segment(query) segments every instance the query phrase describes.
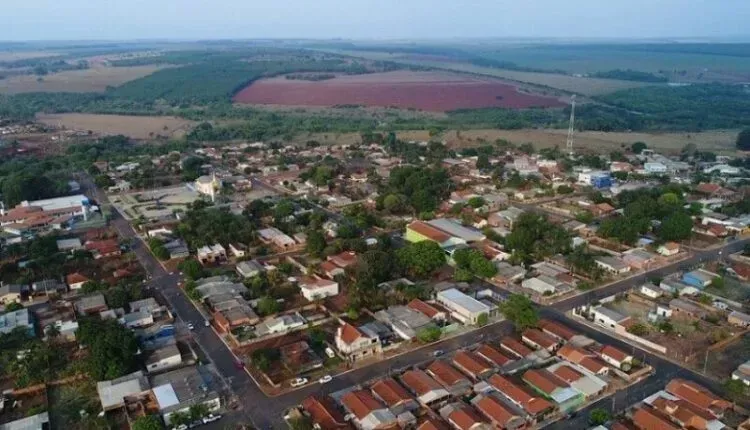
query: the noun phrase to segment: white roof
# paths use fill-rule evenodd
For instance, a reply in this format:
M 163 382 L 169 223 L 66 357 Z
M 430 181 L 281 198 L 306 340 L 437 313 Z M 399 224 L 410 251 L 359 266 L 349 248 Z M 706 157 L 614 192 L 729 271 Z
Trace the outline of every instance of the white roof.
M 427 222 L 432 226 L 444 231 L 450 235 L 462 239 L 467 242 L 481 241 L 486 238 L 480 231 L 466 227 L 451 219 L 442 219 L 435 219 Z
M 549 291 L 555 293 L 556 289 L 555 285 L 549 284 L 542 279 L 536 278 L 527 279 L 522 282 L 522 288 L 527 288 L 540 293 L 544 293 Z
M 41 430 L 45 428 L 45 424 L 49 424 L 49 416 L 48 412 L 41 412 L 43 413 L 23 418 L 4 424 L 0 425 L 0 430 Z
M 21 205 L 26 207 L 33 206 L 41 207 L 45 211 L 80 206 L 84 202 L 88 203 L 88 198 L 82 194 L 77 194 L 77 195 L 32 201 L 24 201 Z
M 153 389 L 153 392 L 159 405 L 162 410 L 180 403 L 178 399 L 177 395 L 171 384 L 164 384 Z
M 454 288 L 438 292 L 438 297 L 444 301 L 451 302 L 455 305 L 471 313 L 479 314 L 483 312 L 490 313 L 491 308 L 483 303 L 465 294 Z

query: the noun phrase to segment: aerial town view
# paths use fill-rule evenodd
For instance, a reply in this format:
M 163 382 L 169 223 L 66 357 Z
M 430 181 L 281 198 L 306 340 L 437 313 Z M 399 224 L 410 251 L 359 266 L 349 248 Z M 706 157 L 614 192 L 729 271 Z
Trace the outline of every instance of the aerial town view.
M 484 0 L 465 3 L 366 1 L 279 2 L 114 0 L 110 2 L 29 0 L 4 6 L 0 39 L 0 430 L 285 430 L 521 430 L 750 430 L 750 32 L 750 7 L 742 2 L 575 0 L 573 5 L 544 0 L 531 4 Z

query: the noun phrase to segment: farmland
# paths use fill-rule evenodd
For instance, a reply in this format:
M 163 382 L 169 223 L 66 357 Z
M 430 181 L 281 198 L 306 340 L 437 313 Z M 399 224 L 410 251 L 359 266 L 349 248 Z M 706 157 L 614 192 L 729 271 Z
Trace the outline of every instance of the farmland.
M 519 108 L 542 107 L 561 107 L 565 104 L 556 98 L 535 95 L 518 91 L 516 87 L 496 80 L 484 79 L 437 72 L 419 72 L 398 71 L 394 72 L 345 76 L 319 81 L 298 80 L 279 77 L 257 81 L 237 94 L 234 99 L 238 103 L 296 106 L 328 106 L 345 105 L 388 106 L 429 111 L 443 111 L 489 107 Z
M 33 75 L 19 75 L 0 80 L 0 94 L 14 94 L 32 92 L 101 92 L 112 86 L 118 86 L 126 82 L 146 77 L 161 68 L 154 66 L 139 66 L 135 67 L 93 67 L 88 69 L 64 71 L 40 77 Z
M 70 113 L 72 114 L 51 114 L 38 116 L 38 121 L 51 126 L 61 126 L 67 129 L 74 130 L 92 131 L 97 134 L 110 135 L 122 134 L 137 139 L 143 139 L 152 138 L 158 135 L 170 137 L 175 137 L 183 135 L 193 126 L 194 122 L 179 118 L 167 116 L 137 116 L 115 115 L 83 114 Z

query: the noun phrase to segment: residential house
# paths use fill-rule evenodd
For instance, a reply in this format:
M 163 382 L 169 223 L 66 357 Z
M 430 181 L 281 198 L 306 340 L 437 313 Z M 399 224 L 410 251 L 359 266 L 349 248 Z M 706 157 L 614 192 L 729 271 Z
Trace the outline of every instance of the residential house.
M 647 283 L 640 286 L 638 292 L 643 295 L 651 299 L 655 299 L 661 297 L 664 292 L 661 288 L 651 283 Z
M 71 290 L 77 290 L 81 288 L 85 283 L 90 281 L 90 279 L 81 274 L 76 272 L 66 276 L 66 283 Z
M 302 340 L 285 345 L 279 348 L 281 361 L 285 368 L 294 374 L 303 374 L 323 367 L 324 363 L 323 358 L 314 351 L 306 341 Z
M 568 342 L 579 344 L 585 343 L 586 337 L 574 331 L 563 325 L 553 321 L 544 319 L 538 322 L 538 326 L 543 332 L 555 338 L 561 343 Z
M 452 236 L 446 232 L 425 222 L 416 220 L 409 224 L 406 228 L 405 240 L 411 243 L 417 243 L 423 241 L 430 241 L 438 243 L 443 249 L 453 247 L 460 244 L 465 244 L 465 242 Z
M 449 430 L 448 425 L 443 421 L 432 417 L 427 415 L 421 418 L 416 427 L 416 430 Z
M 544 369 L 533 369 L 526 371 L 523 375 L 523 380 L 538 392 L 548 398 L 554 401 L 558 408 L 562 411 L 569 411 L 575 409 L 583 403 L 584 397 L 581 393 L 574 389 L 566 382 L 557 376 Z
M 114 239 L 107 239 L 105 240 L 101 240 L 89 241 L 85 243 L 85 249 L 89 251 L 93 254 L 94 259 L 108 258 L 111 257 L 120 256 L 122 251 L 121 250 L 118 242 Z
M 447 314 L 443 311 L 438 309 L 434 306 L 419 299 L 414 299 L 408 303 L 406 306 L 425 315 L 431 319 L 437 321 L 445 321 L 447 318 Z
M 518 341 L 509 337 L 505 337 L 501 340 L 500 345 L 501 349 L 508 352 L 515 357 L 520 359 L 525 358 L 534 358 L 534 351 L 524 345 Z
M 359 360 L 366 359 L 378 354 L 382 351 L 381 343 L 379 337 L 371 337 L 355 327 L 347 323 L 343 323 L 337 330 L 335 338 L 335 343 L 338 350 L 350 361 L 355 362 Z
M 374 314 L 375 318 L 387 325 L 400 337 L 405 340 L 410 340 L 415 338 L 421 329 L 435 326 L 431 318 L 407 306 L 391 306 L 386 309 L 379 311 Z
M 423 406 L 431 407 L 439 404 L 450 397 L 450 393 L 424 371 L 420 369 L 414 369 L 404 372 L 401 376 L 401 381 L 406 388 L 417 397 L 418 402 Z
M 190 256 L 190 252 L 188 247 L 185 241 L 181 239 L 175 239 L 165 243 L 163 245 L 169 254 L 169 259 L 186 258 Z
M 13 311 L 0 314 L 0 334 L 9 334 L 17 329 L 24 329 L 29 337 L 35 337 L 34 322 L 33 317 L 29 309 L 26 308 Z
M 229 249 L 232 255 L 237 258 L 242 258 L 246 256 L 247 252 L 247 246 L 243 244 L 239 243 L 230 243 L 229 245 Z
M 677 312 L 683 315 L 701 319 L 705 317 L 707 313 L 701 306 L 693 302 L 681 299 L 672 299 L 669 303 L 669 307 L 673 312 Z
M 622 369 L 624 365 L 628 364 L 628 365 L 632 364 L 633 360 L 633 356 L 624 352 L 617 348 L 610 345 L 604 345 L 598 350 L 598 354 L 600 358 L 609 364 L 618 369 Z
M 684 429 L 701 429 L 705 430 L 714 429 L 723 429 L 727 426 L 718 420 L 714 415 L 683 400 L 664 391 L 660 391 L 644 399 L 644 403 L 649 405 L 663 416 L 668 417 L 670 421 Z
M 493 279 L 508 284 L 516 282 L 522 280 L 528 271 L 522 266 L 512 265 L 506 262 L 496 262 L 495 265 L 497 269 L 497 273 Z
M 547 276 L 542 275 L 534 278 L 526 279 L 520 283 L 522 287 L 543 295 L 548 294 L 553 294 L 557 291 L 557 287 L 562 283 L 554 279 Z
M 47 430 L 51 428 L 49 414 L 48 412 L 42 412 L 40 413 L 23 417 L 15 420 L 9 421 L 3 424 L 0 424 L 0 430 Z
M 315 277 L 305 277 L 300 279 L 298 284 L 301 294 L 309 301 L 314 301 L 339 294 L 339 285 L 336 281 Z
M 535 349 L 543 349 L 553 353 L 560 345 L 558 341 L 553 337 L 544 333 L 540 330 L 535 328 L 529 328 L 525 330 L 524 329 L 521 340 Z
M 622 260 L 627 264 L 633 269 L 639 270 L 644 269 L 648 269 L 652 263 L 656 261 L 657 256 L 641 248 L 636 248 L 625 251 L 623 254 Z
M 586 400 L 600 395 L 608 388 L 608 383 L 596 376 L 574 366 L 563 362 L 558 362 L 548 367 L 546 370 L 571 386 L 575 390 L 582 394 Z
M 339 430 L 350 429 L 351 427 L 332 399 L 329 396 L 315 395 L 306 398 L 302 402 L 302 407 L 310 417 L 314 425 L 321 430 Z
M 425 369 L 427 373 L 442 385 L 454 396 L 460 396 L 470 391 L 472 386 L 472 384 L 463 374 L 446 362 L 441 360 L 436 360 Z
M 625 316 L 624 316 L 613 310 L 602 306 L 598 306 L 590 310 L 596 323 L 612 329 L 615 329 L 616 326 L 621 325 L 630 318 Z
M 495 371 L 494 367 L 487 361 L 475 352 L 463 350 L 459 350 L 453 357 L 452 362 L 454 366 L 476 381 L 477 380 L 484 379 L 490 375 Z
M 251 278 L 259 275 L 265 271 L 264 267 L 256 260 L 252 260 L 248 261 L 243 261 L 239 262 L 236 266 L 236 270 L 238 274 L 244 278 Z
M 554 405 L 543 398 L 533 395 L 520 386 L 516 384 L 506 377 L 496 374 L 490 377 L 488 381 L 493 388 L 517 407 L 521 408 L 529 417 L 532 423 L 542 420 L 547 415 L 555 409 Z
M 197 258 L 201 264 L 213 264 L 218 263 L 227 259 L 227 255 L 226 250 L 222 245 L 218 243 L 210 246 L 204 246 L 197 249 Z
M 681 279 L 682 282 L 686 284 L 697 288 L 701 290 L 710 285 L 714 279 L 721 277 L 719 275 L 708 271 L 703 269 L 699 269 L 690 272 L 684 273 Z
M 259 318 L 245 298 L 243 296 L 248 290 L 243 284 L 231 282 L 228 278 L 219 276 L 217 277 L 205 278 L 198 281 L 196 289 L 201 298 L 209 307 L 213 313 L 214 323 L 215 327 L 221 331 L 226 333 L 237 327 L 250 325 L 258 322 Z
M 742 382 L 747 386 L 750 386 L 750 359 L 744 363 L 739 365 L 737 369 L 732 373 L 732 380 L 738 380 Z
M 595 354 L 570 344 L 565 344 L 557 352 L 557 356 L 567 361 L 578 365 L 596 375 L 606 375 L 610 372 L 608 366 Z
M 419 404 L 404 387 L 392 378 L 386 378 L 378 381 L 371 386 L 372 393 L 389 408 L 394 415 L 399 416 L 405 413 L 419 409 Z
M 7 284 L 3 283 L 0 287 L 0 304 L 6 305 L 12 303 L 20 303 L 22 299 L 22 296 L 28 293 L 28 287 L 24 285 L 16 284 Z
M 459 221 L 445 218 L 437 218 L 426 222 L 431 226 L 449 234 L 452 238 L 457 238 L 464 243 L 468 244 L 482 241 L 487 237 L 478 230 L 462 225 Z
M 116 379 L 96 382 L 97 392 L 104 412 L 122 408 L 126 406 L 126 399 L 131 398 L 141 397 L 145 398 L 150 388 L 149 382 L 143 371 L 138 371 Z
M 519 415 L 512 409 L 505 404 L 497 397 L 493 395 L 487 395 L 479 394 L 471 400 L 472 405 L 497 429 L 518 430 L 526 427 L 526 422 L 523 416 Z
M 636 407 L 631 416 L 631 420 L 636 429 L 641 430 L 679 430 L 682 428 L 672 424 L 668 418 L 651 408 L 641 407 Z
M 524 212 L 524 210 L 519 208 L 514 207 L 510 207 L 505 210 L 493 213 L 488 216 L 488 222 L 491 226 L 496 227 L 506 227 L 512 229 L 513 225 Z
M 680 245 L 675 242 L 666 242 L 658 247 L 657 250 L 658 253 L 664 256 L 672 256 L 678 254 L 680 250 Z
M 78 313 L 82 315 L 94 315 L 107 310 L 108 308 L 103 293 L 95 293 L 78 299 L 75 303 L 75 307 Z
M 750 326 L 750 315 L 742 312 L 737 311 L 733 311 L 727 316 L 727 321 L 731 324 L 736 326 L 745 328 Z
M 173 414 L 188 412 L 192 406 L 201 405 L 212 413 L 216 413 L 221 407 L 220 397 L 214 386 L 214 380 L 208 371 L 201 367 L 191 366 L 158 374 L 151 377 L 152 392 L 161 415 L 168 427 L 171 423 L 170 418 Z
M 145 362 L 147 372 L 150 373 L 160 372 L 180 366 L 182 363 L 182 357 L 178 348 L 174 343 L 151 351 L 146 355 Z
M 57 240 L 57 247 L 59 251 L 64 252 L 70 252 L 83 249 L 83 246 L 80 239 L 76 238 L 70 238 L 68 239 L 63 239 Z
M 665 388 L 667 392 L 701 409 L 708 411 L 717 418 L 721 418 L 726 410 L 731 407 L 731 403 L 725 400 L 720 398 L 709 391 L 705 388 L 693 382 L 682 379 L 672 379 Z
M 460 402 L 455 402 L 442 407 L 439 412 L 442 417 L 450 424 L 451 428 L 458 430 L 490 430 L 493 428 L 490 424 L 485 422 L 482 418 L 472 407 Z
M 282 250 L 286 250 L 291 248 L 295 246 L 296 244 L 295 240 L 291 237 L 287 235 L 274 226 L 269 228 L 258 230 L 259 239 L 263 242 L 270 245 L 273 245 Z
M 372 396 L 369 391 L 361 390 L 355 390 L 347 393 L 342 396 L 340 401 L 346 411 L 353 416 L 353 421 L 356 427 L 365 430 L 399 429 L 398 423 L 395 415 L 386 407 Z
M 619 275 L 627 273 L 632 269 L 626 262 L 619 258 L 610 256 L 601 256 L 599 257 L 595 257 L 594 261 L 597 266 L 611 273 L 617 274 Z
M 267 318 L 255 325 L 255 332 L 256 336 L 261 337 L 268 336 L 281 333 L 285 333 L 296 328 L 303 327 L 308 322 L 298 313 L 291 313 Z
M 497 367 L 502 367 L 509 363 L 515 361 L 495 348 L 487 344 L 482 344 L 479 348 L 475 350 L 475 354 Z
M 436 301 L 451 311 L 452 316 L 465 324 L 477 324 L 480 315 L 484 314 L 489 317 L 494 312 L 492 308 L 486 304 L 475 299 L 453 288 L 437 292 Z

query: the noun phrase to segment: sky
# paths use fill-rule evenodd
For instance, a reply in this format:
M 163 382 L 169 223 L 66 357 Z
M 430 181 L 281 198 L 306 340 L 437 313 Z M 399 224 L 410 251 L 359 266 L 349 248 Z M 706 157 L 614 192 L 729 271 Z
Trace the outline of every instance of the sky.
M 219 39 L 270 38 L 431 39 L 499 37 L 560 38 L 643 38 L 747 36 L 750 32 L 750 0 L 412 0 L 42 0 L 1 0 L 0 41 L 45 40 Z

